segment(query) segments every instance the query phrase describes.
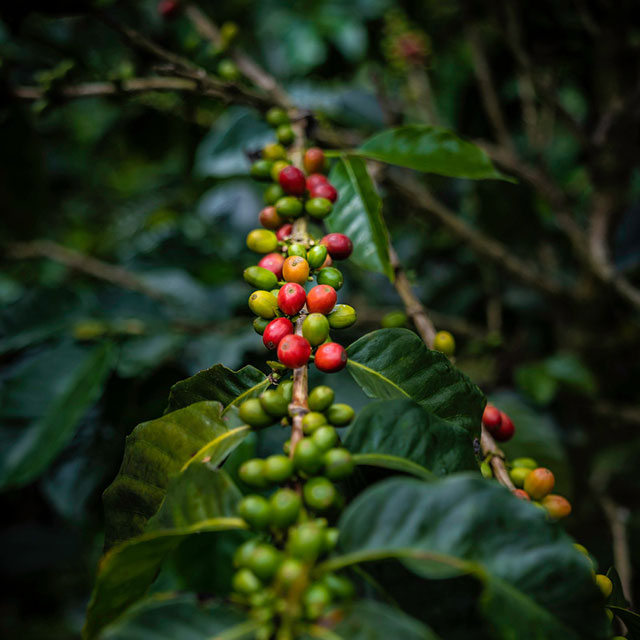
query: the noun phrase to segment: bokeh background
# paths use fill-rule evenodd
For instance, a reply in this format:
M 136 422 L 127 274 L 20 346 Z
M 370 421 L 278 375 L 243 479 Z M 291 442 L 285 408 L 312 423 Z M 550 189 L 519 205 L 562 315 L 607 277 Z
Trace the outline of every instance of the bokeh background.
M 8 638 L 59 640 L 77 637 L 103 542 L 101 493 L 117 473 L 126 437 L 136 424 L 162 415 L 171 384 L 213 364 L 265 366 L 267 355 L 253 329 L 241 270 L 256 261 L 243 242 L 262 205 L 261 187 L 248 178 L 248 154 L 274 138 L 256 110 L 199 96 L 160 92 L 70 100 L 60 96 L 61 87 L 99 81 L 119 81 L 156 72 L 154 59 L 133 51 L 93 13 L 95 7 L 215 73 L 221 57 L 184 15 L 167 22 L 157 13 L 156 2 L 24 2 L 0 8 L 0 511 L 0 563 L 5 589 L 0 605 L 0 634 Z M 552 469 L 575 508 L 565 526 L 607 569 L 617 552 L 618 570 L 629 582 L 640 567 L 640 438 L 640 322 L 638 306 L 581 266 L 561 224 L 559 206 L 584 230 L 593 225 L 599 196 L 608 196 L 612 213 L 604 236 L 611 264 L 632 284 L 640 282 L 640 158 L 637 153 L 640 31 L 632 2 L 503 3 L 283 0 L 200 3 L 218 23 L 237 24 L 236 43 L 279 79 L 298 104 L 344 133 L 345 146 L 393 124 L 419 122 L 447 126 L 462 136 L 502 144 L 556 186 L 555 196 L 521 174 L 517 184 L 420 177 L 457 216 L 569 287 L 585 292 L 584 303 L 551 296 L 514 278 L 432 217 L 424 203 L 407 198 L 382 176 L 379 185 L 390 235 L 414 288 L 440 328 L 452 331 L 458 344 L 456 362 L 515 422 L 519 433 L 507 449 L 511 455 L 531 455 Z M 385 313 L 402 307 L 392 285 L 382 276 L 347 266 L 340 298 L 358 308 L 359 322 L 339 337 L 343 345 L 380 324 Z M 207 594 L 223 576 L 214 562 L 212 541 L 203 536 L 197 546 L 182 548 L 155 588 L 191 586 Z M 332 378 L 341 399 L 360 407 L 366 400 L 345 375 Z M 492 120 L 483 100 L 489 75 L 501 117 Z M 18 87 L 38 88 L 36 99 L 25 99 Z M 279 443 L 251 442 L 249 446 L 275 448 Z M 605 141 L 599 144 L 595 134 L 605 127 Z

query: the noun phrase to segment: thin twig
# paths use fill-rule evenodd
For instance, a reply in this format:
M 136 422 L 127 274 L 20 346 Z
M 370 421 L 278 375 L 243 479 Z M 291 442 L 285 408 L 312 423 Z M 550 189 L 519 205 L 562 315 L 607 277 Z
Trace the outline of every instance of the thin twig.
M 619 575 L 623 592 L 626 598 L 632 603 L 632 564 L 630 554 L 627 528 L 630 515 L 630 510 L 617 504 L 607 496 L 600 496 L 600 501 L 611 531 L 614 561 L 614 565 Z
M 517 490 L 511 479 L 505 465 L 503 452 L 497 445 L 495 441 L 486 428 L 482 424 L 481 433 L 481 438 L 480 443 L 483 456 L 490 456 L 490 463 L 494 476 L 498 482 L 512 491 Z

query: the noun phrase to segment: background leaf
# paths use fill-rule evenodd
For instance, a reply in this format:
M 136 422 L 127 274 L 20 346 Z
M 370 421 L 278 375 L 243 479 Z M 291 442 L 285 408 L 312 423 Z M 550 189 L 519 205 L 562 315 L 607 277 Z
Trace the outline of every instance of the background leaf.
M 630 640 L 640 640 L 640 615 L 628 609 L 615 606 L 609 606 L 608 608 L 624 623 L 627 628 L 627 638 Z

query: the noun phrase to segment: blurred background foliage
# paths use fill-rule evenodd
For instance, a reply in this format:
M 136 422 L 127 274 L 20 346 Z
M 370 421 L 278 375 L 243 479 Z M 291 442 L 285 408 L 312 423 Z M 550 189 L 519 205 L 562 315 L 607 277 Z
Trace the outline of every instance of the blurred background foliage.
M 132 51 L 79 1 L 50 3 L 27 0 L 0 8 L 0 129 L 1 268 L 0 277 L 0 499 L 4 523 L 0 536 L 0 566 L 8 586 L 0 607 L 0 630 L 4 637 L 63 639 L 78 634 L 102 542 L 101 493 L 117 473 L 126 436 L 137 423 L 162 415 L 171 384 L 218 362 L 235 369 L 248 362 L 265 370 L 267 355 L 253 330 L 241 270 L 256 260 L 243 244 L 261 206 L 261 188 L 247 178 L 249 152 L 273 138 L 257 111 L 193 95 L 160 92 L 64 101 L 55 90 L 66 84 L 122 80 L 151 73 L 155 61 Z M 385 218 L 396 249 L 422 302 L 434 313 L 435 324 L 456 334 L 458 365 L 514 418 L 518 431 L 507 453 L 534 456 L 557 474 L 560 492 L 573 497 L 574 512 L 567 529 L 593 552 L 604 569 L 612 563 L 612 543 L 603 500 L 628 524 L 632 565 L 640 569 L 640 516 L 638 503 L 640 338 L 637 313 L 603 290 L 586 314 L 514 281 L 382 182 Z M 443 124 L 469 139 L 493 137 L 476 85 L 468 27 L 470 16 L 483 36 L 501 108 L 517 151 L 540 164 L 573 200 L 576 220 L 587 221 L 593 184 L 588 158 L 554 110 L 536 107 L 509 51 L 493 4 L 330 0 L 200 3 L 220 23 L 236 24 L 238 44 L 282 81 L 298 105 L 312 110 L 321 121 L 347 128 L 361 138 L 396 122 Z M 636 79 L 640 30 L 629 17 L 633 3 L 620 3 L 615 12 L 599 2 L 543 3 L 519 6 L 523 41 L 563 106 L 578 123 L 592 122 L 606 72 L 594 63 L 592 30 L 608 30 L 617 74 L 629 74 L 630 89 Z M 558 230 L 553 208 L 526 183 L 473 182 L 429 177 L 429 186 L 467 222 L 500 240 L 519 256 L 542 263 L 568 284 L 576 279 L 567 241 Z M 215 72 L 220 57 L 185 16 L 163 22 L 153 0 L 131 3 L 102 0 L 100 9 Z M 204 535 L 180 548 L 154 589 L 189 587 L 206 594 L 229 579 L 214 563 L 214 554 L 233 550 L 231 538 Z M 640 176 L 637 157 L 630 157 L 618 188 L 621 207 L 611 234 L 613 262 L 631 279 L 640 275 Z M 380 323 L 384 314 L 402 306 L 390 282 L 348 264 L 342 296 L 358 309 L 360 322 L 339 338 L 346 344 Z M 365 401 L 347 376 L 339 377 L 339 398 L 360 407 Z M 50 90 L 31 103 L 14 98 L 13 88 L 26 85 Z M 276 449 L 282 444 L 253 439 L 244 448 Z M 71 267 L 62 247 L 80 254 L 81 269 Z

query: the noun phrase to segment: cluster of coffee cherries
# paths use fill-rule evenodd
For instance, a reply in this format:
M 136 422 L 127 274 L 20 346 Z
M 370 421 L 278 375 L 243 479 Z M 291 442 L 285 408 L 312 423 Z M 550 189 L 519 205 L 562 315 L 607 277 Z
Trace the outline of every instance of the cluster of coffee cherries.
M 354 419 L 354 410 L 348 405 L 336 403 L 333 389 L 325 385 L 312 388 L 308 398 L 309 409 L 302 421 L 304 435 L 290 457 L 290 442 L 285 443 L 283 454 L 247 460 L 237 469 L 240 481 L 260 492 L 245 496 L 238 505 L 238 513 L 256 535 L 237 549 L 234 558 L 235 573 L 232 582 L 235 601 L 249 607 L 252 617 L 262 623 L 257 637 L 271 638 L 277 628 L 279 638 L 298 637 L 305 625 L 322 617 L 333 603 L 342 603 L 354 595 L 354 585 L 345 575 L 319 571 L 317 563 L 336 546 L 339 531 L 331 525 L 343 505 L 343 497 L 335 484 L 353 473 L 354 463 L 350 452 L 341 446 L 337 428 L 347 426 Z M 250 425 L 259 428 L 287 415 L 292 393 L 292 381 L 283 381 L 274 389 L 265 391 L 259 398 L 247 400 L 240 406 L 240 416 Z M 259 421 L 260 411 L 265 414 Z
M 246 282 L 257 288 L 248 299 L 249 308 L 257 316 L 253 324 L 255 330 L 263 336 L 263 343 L 269 350 L 275 350 L 280 363 L 291 369 L 302 367 L 313 357 L 317 369 L 328 373 L 340 371 L 346 365 L 347 355 L 343 347 L 330 339 L 329 330 L 347 328 L 356 322 L 356 313 L 352 306 L 337 303 L 337 291 L 343 286 L 343 275 L 333 264 L 334 260 L 344 260 L 351 255 L 353 248 L 351 240 L 345 234 L 331 233 L 318 240 L 305 233 L 299 239 L 294 232 L 294 220 L 306 214 L 312 218 L 323 219 L 329 215 L 338 196 L 337 191 L 322 172 L 327 169 L 323 151 L 316 147 L 307 149 L 302 159 L 305 172 L 291 164 L 285 144 L 290 144 L 294 139 L 287 134 L 291 129 L 286 113 L 280 109 L 271 109 L 266 118 L 275 127 L 279 142 L 266 145 L 262 151 L 262 158 L 253 164 L 251 172 L 256 179 L 272 182 L 265 191 L 266 207 L 258 214 L 262 227 L 249 232 L 246 243 L 249 249 L 264 255 L 258 264 L 245 269 L 243 276 Z M 295 322 L 302 321 L 301 332 L 295 332 Z M 316 279 L 316 284 L 307 291 L 304 286 Z

